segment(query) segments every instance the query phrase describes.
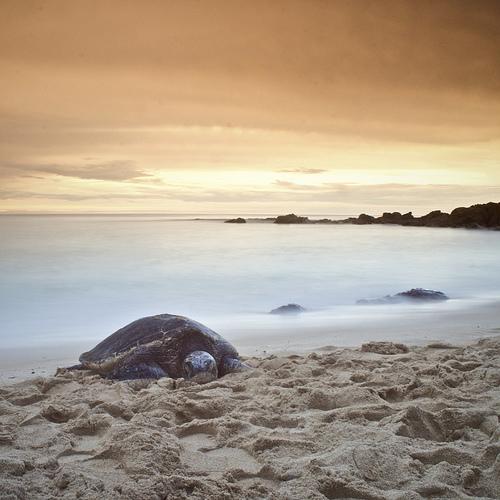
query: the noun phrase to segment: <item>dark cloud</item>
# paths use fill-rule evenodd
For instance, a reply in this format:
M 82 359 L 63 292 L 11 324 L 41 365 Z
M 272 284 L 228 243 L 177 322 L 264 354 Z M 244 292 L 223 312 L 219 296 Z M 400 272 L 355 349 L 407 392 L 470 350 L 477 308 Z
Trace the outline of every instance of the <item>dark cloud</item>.
M 0 87 L 6 103 L 3 109 L 26 116 L 24 126 L 43 112 L 53 114 L 52 124 L 78 120 L 88 124 L 121 126 L 169 124 L 210 126 L 231 124 L 237 127 L 309 131 L 421 142 L 488 140 L 498 137 L 500 100 L 500 2 L 459 0 L 334 0 L 266 0 L 134 2 L 92 0 L 68 3 L 63 10 L 56 0 L 2 0 L 0 7 L 0 60 L 4 66 Z
M 42 60 L 54 64 L 71 64 L 85 68 L 101 66 L 141 66 L 188 71 L 213 72 L 236 78 L 244 75 L 277 78 L 291 86 L 310 81 L 311 85 L 321 91 L 344 80 L 354 84 L 356 78 L 370 77 L 369 84 L 389 83 L 433 87 L 473 88 L 499 93 L 498 55 L 500 6 L 497 0 L 470 1 L 466 0 L 365 0 L 361 2 L 346 0 L 277 0 L 273 2 L 266 0 L 214 0 L 208 3 L 191 0 L 164 2 L 125 2 L 121 0 L 74 2 L 62 9 L 59 1 L 41 0 L 2 0 L 1 50 L 3 54 L 33 62 Z M 112 29 L 106 28 L 112 19 Z

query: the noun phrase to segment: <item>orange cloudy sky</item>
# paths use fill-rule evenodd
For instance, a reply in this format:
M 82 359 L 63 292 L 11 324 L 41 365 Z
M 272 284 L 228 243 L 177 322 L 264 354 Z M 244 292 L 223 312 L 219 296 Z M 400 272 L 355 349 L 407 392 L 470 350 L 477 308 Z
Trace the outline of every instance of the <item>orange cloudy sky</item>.
M 59 0 L 1 0 L 0 11 L 0 211 L 28 212 L 148 212 L 271 213 L 344 214 L 395 210 L 420 212 L 500 199 L 500 2 L 493 0 L 279 0 L 249 1 L 229 0 Z

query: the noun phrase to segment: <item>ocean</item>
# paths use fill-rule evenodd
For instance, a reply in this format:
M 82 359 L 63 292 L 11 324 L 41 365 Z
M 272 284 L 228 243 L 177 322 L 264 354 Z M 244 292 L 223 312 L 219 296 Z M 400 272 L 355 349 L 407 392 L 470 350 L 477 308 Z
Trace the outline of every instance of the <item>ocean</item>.
M 223 224 L 231 215 L 62 215 L 52 216 L 0 215 L 0 339 L 4 349 L 20 349 L 24 352 L 75 346 L 75 356 L 122 326 L 140 317 L 160 313 L 182 314 L 202 322 L 221 333 L 247 353 L 277 350 L 316 348 L 327 345 L 356 345 L 370 339 L 400 340 L 419 344 L 432 339 L 462 341 L 500 331 L 500 232 L 475 230 L 389 226 L 321 225 L 278 225 L 267 222 L 250 222 L 246 224 Z M 442 290 L 452 299 L 445 303 L 420 305 L 355 306 L 356 299 L 385 296 L 415 287 Z M 271 309 L 292 302 L 300 304 L 310 311 L 297 317 L 278 317 L 267 314 Z

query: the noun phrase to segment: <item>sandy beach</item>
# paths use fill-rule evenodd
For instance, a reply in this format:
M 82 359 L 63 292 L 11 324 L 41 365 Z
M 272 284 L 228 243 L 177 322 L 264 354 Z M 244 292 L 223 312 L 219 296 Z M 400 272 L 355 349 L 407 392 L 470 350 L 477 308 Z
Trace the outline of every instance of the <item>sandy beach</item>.
M 500 337 L 496 336 L 464 347 L 440 343 L 405 350 L 393 345 L 364 349 L 328 348 L 305 355 L 250 357 L 246 361 L 254 368 L 244 373 L 232 374 L 205 385 L 165 378 L 157 381 L 113 382 L 87 372 L 68 372 L 3 385 L 0 390 L 0 499 L 68 498 L 193 499 L 319 499 L 330 498 L 389 499 L 448 498 L 497 498 L 500 490 Z
M 361 0 L 167 0 L 0 0 L 0 408 L 0 500 L 343 500 L 500 499 L 500 0 Z

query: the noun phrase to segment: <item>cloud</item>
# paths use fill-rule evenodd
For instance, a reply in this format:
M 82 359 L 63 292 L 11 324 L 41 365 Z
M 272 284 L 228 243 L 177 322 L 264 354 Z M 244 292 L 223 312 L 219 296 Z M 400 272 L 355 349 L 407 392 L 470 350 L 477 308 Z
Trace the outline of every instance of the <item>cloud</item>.
M 119 199 L 123 200 L 136 199 L 143 199 L 146 197 L 142 195 L 127 194 L 125 193 L 82 194 L 62 193 L 36 192 L 32 191 L 0 190 L 0 199 L 6 200 L 21 199 L 39 199 L 58 200 L 71 202 L 76 201 L 99 200 L 115 200 Z
M 316 191 L 321 190 L 325 188 L 325 184 L 310 185 L 297 183 L 278 179 L 273 182 L 273 185 L 282 188 L 290 190 L 309 191 Z
M 281 173 L 290 173 L 309 174 L 318 174 L 327 172 L 328 170 L 324 169 L 312 168 L 297 168 L 293 169 L 287 169 L 279 170 L 276 172 Z
M 12 163 L 0 168 L 0 177 L 35 177 L 39 178 L 40 174 L 56 175 L 67 177 L 91 180 L 118 181 L 126 181 L 150 176 L 136 165 L 135 162 L 127 160 L 110 160 L 112 161 L 98 162 L 94 161 L 85 163 L 81 165 L 57 164 L 41 164 L 37 165 Z
M 339 213 L 356 215 L 362 212 L 371 213 L 375 215 L 384 211 L 413 211 L 417 214 L 426 213 L 433 209 L 450 210 L 455 207 L 500 200 L 500 186 L 428 185 L 404 184 L 382 184 L 374 185 L 331 183 L 323 183 L 316 186 L 284 183 L 277 190 L 274 184 L 258 187 L 249 187 L 236 190 L 229 187 L 224 187 L 209 189 L 197 186 L 170 186 L 158 187 L 145 184 L 134 186 L 130 192 L 115 191 L 111 192 L 87 192 L 57 193 L 44 191 L 0 189 L 0 200 L 48 200 L 60 207 L 70 207 L 73 202 L 83 208 L 87 206 L 101 210 L 119 211 L 121 207 L 140 206 L 144 210 L 165 210 L 165 201 L 176 202 L 195 211 L 206 206 L 243 213 L 250 207 L 261 207 L 265 205 L 274 213 L 282 213 L 293 210 L 308 214 L 311 206 L 321 213 Z

